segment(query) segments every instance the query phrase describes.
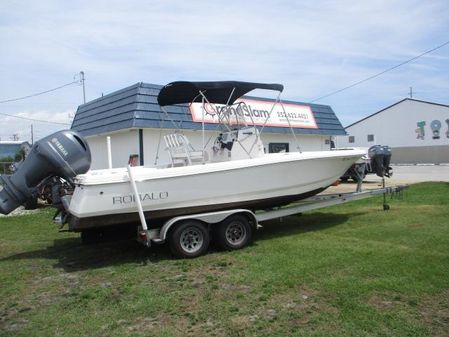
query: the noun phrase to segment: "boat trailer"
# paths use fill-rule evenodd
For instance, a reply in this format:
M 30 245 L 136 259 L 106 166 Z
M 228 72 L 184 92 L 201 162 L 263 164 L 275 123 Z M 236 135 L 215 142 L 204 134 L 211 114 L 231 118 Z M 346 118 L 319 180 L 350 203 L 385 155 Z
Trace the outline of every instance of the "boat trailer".
M 153 244 L 159 244 L 168 241 L 171 250 L 174 255 L 181 258 L 191 258 L 196 257 L 206 252 L 211 238 L 218 247 L 224 250 L 233 250 L 242 248 L 251 242 L 253 232 L 263 227 L 260 223 L 275 219 L 281 219 L 288 216 L 300 214 L 305 212 L 372 197 L 379 195 L 384 195 L 383 206 L 384 211 L 391 209 L 386 201 L 388 195 L 392 198 L 396 195 L 401 196 L 403 191 L 408 188 L 408 185 L 401 185 L 386 187 L 383 179 L 381 188 L 362 191 L 317 195 L 288 205 L 267 210 L 254 212 L 248 209 L 234 209 L 222 211 L 193 214 L 174 217 L 165 222 L 161 228 L 149 229 L 144 218 L 142 222 L 138 228 L 137 235 L 137 241 L 149 247 Z M 139 213 L 141 213 L 141 206 L 139 198 L 136 198 Z

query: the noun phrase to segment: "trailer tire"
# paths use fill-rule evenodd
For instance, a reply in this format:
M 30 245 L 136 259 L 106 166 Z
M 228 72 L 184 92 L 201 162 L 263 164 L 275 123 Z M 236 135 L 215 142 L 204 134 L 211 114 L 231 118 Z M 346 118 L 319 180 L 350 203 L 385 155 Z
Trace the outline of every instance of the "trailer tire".
M 237 214 L 230 216 L 220 223 L 217 226 L 214 231 L 214 240 L 218 247 L 224 250 L 233 250 L 240 249 L 244 247 L 251 242 L 252 236 L 252 227 L 248 218 L 241 214 Z
M 174 229 L 169 232 L 169 244 L 171 252 L 178 258 L 195 258 L 205 253 L 209 246 L 210 239 L 209 232 L 205 225 L 202 222 L 194 220 L 187 220 L 176 225 Z

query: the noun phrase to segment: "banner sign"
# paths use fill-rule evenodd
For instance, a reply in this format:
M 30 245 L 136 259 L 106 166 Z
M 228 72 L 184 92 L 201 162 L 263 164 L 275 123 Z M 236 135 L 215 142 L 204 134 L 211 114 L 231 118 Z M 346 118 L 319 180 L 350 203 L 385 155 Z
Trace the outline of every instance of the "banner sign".
M 204 104 L 204 112 L 202 103 L 191 103 L 190 110 L 194 122 L 217 123 L 242 124 L 252 125 L 280 127 L 307 128 L 318 128 L 310 107 L 298 104 L 284 103 L 277 103 L 273 108 L 273 102 L 244 98 L 246 99 L 238 99 L 233 106 L 229 107 L 218 104 Z M 237 103 L 243 102 L 242 105 Z

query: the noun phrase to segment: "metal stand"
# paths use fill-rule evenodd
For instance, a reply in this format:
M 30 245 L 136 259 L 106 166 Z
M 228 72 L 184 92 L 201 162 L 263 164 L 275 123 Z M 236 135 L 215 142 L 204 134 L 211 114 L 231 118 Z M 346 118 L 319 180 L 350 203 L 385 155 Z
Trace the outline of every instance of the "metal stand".
M 354 169 L 357 179 L 357 185 L 356 192 L 361 192 L 362 190 L 362 185 L 365 174 L 366 164 L 364 163 L 362 164 L 355 165 Z M 385 188 L 385 186 L 382 187 Z
M 383 193 L 383 210 L 385 211 L 390 209 L 390 205 L 386 203 L 386 197 L 387 193 Z M 382 189 L 386 190 L 385 189 L 385 178 L 383 175 L 382 180 Z

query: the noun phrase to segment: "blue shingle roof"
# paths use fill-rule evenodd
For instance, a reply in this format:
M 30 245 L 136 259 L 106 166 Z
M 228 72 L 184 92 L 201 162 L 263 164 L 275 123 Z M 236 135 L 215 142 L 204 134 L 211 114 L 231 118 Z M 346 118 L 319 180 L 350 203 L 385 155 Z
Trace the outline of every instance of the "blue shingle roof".
M 165 119 L 159 105 L 157 103 L 157 96 L 162 86 L 154 84 L 138 83 L 133 85 L 96 99 L 78 107 L 71 129 L 78 131 L 84 136 L 88 136 L 131 128 L 175 128 L 170 120 Z M 310 106 L 319 129 L 295 128 L 295 132 L 299 134 L 340 135 L 346 135 L 343 127 L 330 106 L 289 101 L 283 102 Z M 201 123 L 193 122 L 190 114 L 187 105 L 178 105 L 176 106 L 167 106 L 166 109 L 171 119 L 175 121 L 181 129 L 202 129 Z M 263 132 L 274 133 L 291 133 L 290 129 L 285 127 L 265 127 Z M 205 124 L 206 129 L 213 130 L 217 128 L 215 124 Z M 271 101 L 275 100 L 257 97 L 252 97 L 260 100 Z

